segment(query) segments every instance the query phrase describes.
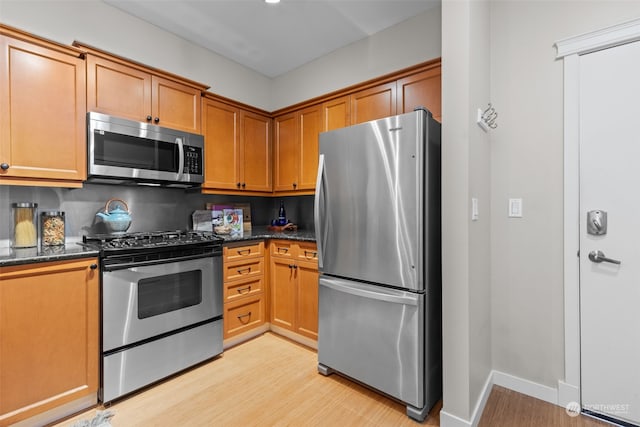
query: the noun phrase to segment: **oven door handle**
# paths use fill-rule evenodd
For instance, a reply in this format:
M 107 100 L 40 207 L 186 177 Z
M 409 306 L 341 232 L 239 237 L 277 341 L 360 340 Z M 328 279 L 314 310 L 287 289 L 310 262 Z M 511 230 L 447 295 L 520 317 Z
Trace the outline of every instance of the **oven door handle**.
M 109 259 L 108 257 L 103 260 L 103 268 L 102 270 L 106 272 L 138 267 L 143 267 L 147 266 L 171 263 L 204 258 L 212 258 L 221 257 L 221 253 L 204 254 L 189 256 L 181 256 L 177 257 L 153 260 L 145 261 L 126 262 L 109 264 Z

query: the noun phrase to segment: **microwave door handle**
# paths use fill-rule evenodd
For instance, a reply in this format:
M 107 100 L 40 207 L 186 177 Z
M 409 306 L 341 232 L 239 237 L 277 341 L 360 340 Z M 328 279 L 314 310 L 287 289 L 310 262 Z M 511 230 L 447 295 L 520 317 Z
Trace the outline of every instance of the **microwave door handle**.
M 184 168 L 184 147 L 182 138 L 176 138 L 176 142 L 178 145 L 179 158 L 178 163 L 178 171 L 176 179 L 177 181 L 181 181 L 182 179 L 183 172 Z

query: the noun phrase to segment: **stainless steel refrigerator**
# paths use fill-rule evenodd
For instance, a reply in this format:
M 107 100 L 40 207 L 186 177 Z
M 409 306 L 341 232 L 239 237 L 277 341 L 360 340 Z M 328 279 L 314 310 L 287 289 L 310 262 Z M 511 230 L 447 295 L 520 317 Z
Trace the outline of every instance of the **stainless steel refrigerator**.
M 325 375 L 337 372 L 405 403 L 409 417 L 422 422 L 442 394 L 441 275 L 440 168 L 440 125 L 427 110 L 420 109 L 413 112 L 322 133 L 319 139 L 319 164 L 314 206 L 316 234 L 319 254 L 319 314 L 318 371 Z

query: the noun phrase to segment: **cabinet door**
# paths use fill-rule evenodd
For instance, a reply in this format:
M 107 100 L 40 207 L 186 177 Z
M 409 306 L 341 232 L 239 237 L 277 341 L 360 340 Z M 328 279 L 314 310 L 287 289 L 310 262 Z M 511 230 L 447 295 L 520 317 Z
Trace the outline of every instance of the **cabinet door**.
M 410 112 L 416 108 L 421 106 L 428 109 L 436 120 L 441 121 L 441 66 L 412 75 L 397 81 L 398 95 L 398 104 L 397 113 L 400 114 Z
M 203 98 L 203 118 L 202 129 L 205 139 L 205 172 L 203 188 L 236 190 L 239 186 L 240 181 L 239 172 L 239 130 L 240 110 L 230 105 L 216 101 Z
M 242 115 L 241 152 L 240 156 L 241 184 L 242 189 L 255 191 L 268 192 L 272 191 L 271 174 L 271 159 L 270 118 L 254 113 L 246 111 Z
M 294 112 L 275 118 L 274 122 L 275 130 L 274 153 L 275 160 L 274 181 L 274 191 L 291 191 L 297 189 L 298 177 L 298 162 L 299 150 L 298 127 L 298 114 Z
M 151 74 L 121 64 L 104 58 L 87 54 L 87 110 L 112 115 L 137 121 L 145 121 L 152 115 L 151 104 Z
M 22 420 L 83 397 L 97 395 L 99 367 L 98 340 L 99 328 L 99 271 L 90 267 L 98 261 L 89 259 L 0 268 L 0 425 L 7 425 Z
M 313 106 L 300 111 L 299 120 L 299 133 L 300 137 L 299 146 L 299 173 L 297 189 L 302 190 L 311 190 L 315 189 L 318 163 L 318 140 L 322 127 L 322 110 L 321 106 Z
M 345 127 L 350 125 L 350 119 L 351 97 L 347 95 L 330 101 L 324 102 L 322 106 L 323 112 L 323 124 L 322 131 L 328 131 Z
M 351 95 L 351 124 L 357 124 L 386 117 L 392 116 L 396 114 L 396 82 L 394 81 L 358 92 Z
M 275 325 L 294 331 L 294 327 L 296 312 L 296 272 L 290 260 L 275 257 L 271 259 L 270 270 L 271 304 L 271 322 Z
M 318 268 L 316 262 L 304 261 L 296 261 L 297 268 L 296 270 L 297 278 L 298 296 L 296 310 L 297 308 L 297 332 L 312 339 L 317 340 L 318 336 Z
M 0 36 L 0 143 L 0 163 L 7 165 L 0 170 L 0 181 L 12 184 L 26 178 L 50 180 L 60 186 L 79 186 L 86 177 L 86 104 L 85 67 L 84 60 L 62 52 L 8 37 Z M 16 182 L 3 179 L 19 178 Z M 68 185 L 60 181 L 66 181 L 72 184 Z M 44 180 L 40 185 L 48 185 Z
M 169 128 L 178 129 L 199 134 L 201 131 L 201 91 L 195 88 L 180 83 L 175 81 L 152 75 L 152 112 L 154 124 Z

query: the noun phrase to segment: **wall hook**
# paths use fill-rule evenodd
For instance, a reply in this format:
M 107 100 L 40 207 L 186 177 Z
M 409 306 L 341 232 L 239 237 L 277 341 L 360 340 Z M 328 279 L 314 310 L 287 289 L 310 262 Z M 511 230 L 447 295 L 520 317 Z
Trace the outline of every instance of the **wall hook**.
M 494 129 L 498 126 L 496 122 L 498 114 L 492 104 L 488 102 L 488 107 L 483 111 L 480 109 L 478 109 L 477 114 L 478 114 L 477 118 L 477 122 L 480 127 L 486 132 L 490 129 Z

